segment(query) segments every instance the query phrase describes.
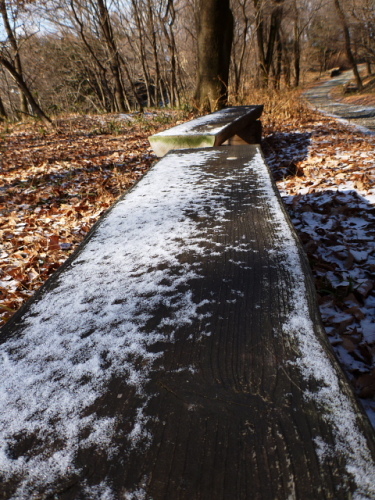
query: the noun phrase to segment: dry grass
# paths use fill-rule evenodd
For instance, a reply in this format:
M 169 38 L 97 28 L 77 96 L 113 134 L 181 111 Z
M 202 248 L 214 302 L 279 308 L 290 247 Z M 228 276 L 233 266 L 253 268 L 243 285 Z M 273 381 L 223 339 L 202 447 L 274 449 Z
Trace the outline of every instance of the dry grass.
M 289 131 L 291 126 L 298 128 L 305 123 L 318 118 L 318 116 L 301 97 L 301 90 L 281 89 L 283 90 L 265 89 L 257 89 L 249 93 L 244 103 L 251 105 L 264 104 L 264 111 L 261 118 L 265 136 L 277 132 Z

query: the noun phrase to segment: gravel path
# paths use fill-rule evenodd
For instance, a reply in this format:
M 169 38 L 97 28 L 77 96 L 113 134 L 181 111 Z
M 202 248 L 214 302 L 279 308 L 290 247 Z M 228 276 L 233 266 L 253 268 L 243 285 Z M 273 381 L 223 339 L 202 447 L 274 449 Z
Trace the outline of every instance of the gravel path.
M 333 99 L 330 92 L 337 86 L 343 85 L 353 78 L 353 73 L 351 70 L 345 72 L 339 76 L 331 79 L 324 83 L 310 89 L 304 93 L 305 96 L 312 106 L 323 112 L 346 120 L 354 125 L 364 127 L 375 133 L 375 107 L 369 107 L 342 103 Z

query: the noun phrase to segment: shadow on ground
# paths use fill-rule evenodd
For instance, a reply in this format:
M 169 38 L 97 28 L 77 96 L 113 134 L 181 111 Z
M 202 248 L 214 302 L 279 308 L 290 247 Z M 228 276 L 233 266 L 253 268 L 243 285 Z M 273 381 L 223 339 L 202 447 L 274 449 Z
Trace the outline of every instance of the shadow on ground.
M 302 175 L 302 171 L 298 168 L 298 163 L 307 158 L 308 154 L 308 149 L 311 142 L 311 133 L 306 133 L 295 132 L 291 133 L 277 133 L 267 136 L 262 142 L 262 147 L 267 163 L 271 169 L 275 180 L 277 181 L 289 176 Z

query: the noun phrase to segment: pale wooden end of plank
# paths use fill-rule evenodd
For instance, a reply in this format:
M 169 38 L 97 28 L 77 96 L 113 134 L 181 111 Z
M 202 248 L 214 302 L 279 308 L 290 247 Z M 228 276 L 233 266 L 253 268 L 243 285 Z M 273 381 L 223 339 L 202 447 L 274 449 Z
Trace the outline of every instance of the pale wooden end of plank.
M 239 106 L 227 108 L 208 115 L 197 118 L 149 137 L 149 141 L 155 153 L 158 157 L 162 157 L 170 150 L 207 147 L 219 146 L 229 139 L 236 135 L 247 144 L 252 143 L 260 142 L 260 123 L 258 119 L 261 115 L 263 110 L 263 106 L 257 105 L 255 106 Z

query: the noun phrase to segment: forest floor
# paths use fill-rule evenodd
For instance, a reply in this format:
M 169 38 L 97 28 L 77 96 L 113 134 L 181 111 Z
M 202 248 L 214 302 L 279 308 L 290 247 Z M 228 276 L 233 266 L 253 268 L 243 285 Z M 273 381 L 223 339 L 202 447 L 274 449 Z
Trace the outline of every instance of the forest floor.
M 166 128 L 167 123 L 180 117 L 174 113 L 149 114 L 142 116 L 119 115 L 93 116 L 69 116 L 58 120 L 54 129 L 47 130 L 34 122 L 0 125 L 0 294 L 0 324 L 6 322 L 11 316 L 67 258 L 84 238 L 92 226 L 123 192 L 130 188 L 149 169 L 155 158 L 150 149 L 147 137 L 160 128 Z
M 143 117 L 126 115 L 96 116 L 68 116 L 59 120 L 55 129 L 47 130 L 34 123 L 0 125 L 1 174 L 0 197 L 0 320 L 3 325 L 67 258 L 85 237 L 92 226 L 117 198 L 147 172 L 155 160 L 146 137 L 188 117 L 174 112 L 148 113 Z M 309 258 L 315 281 L 321 313 L 328 337 L 375 426 L 375 363 L 375 290 L 373 277 L 375 270 L 375 137 L 366 135 L 331 118 L 314 112 L 302 112 L 296 117 L 283 118 L 275 125 L 266 110 L 264 115 L 265 135 L 262 146 L 287 208 Z

